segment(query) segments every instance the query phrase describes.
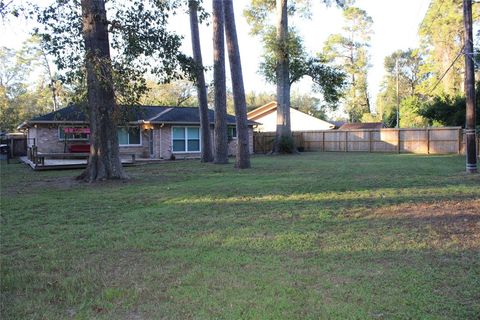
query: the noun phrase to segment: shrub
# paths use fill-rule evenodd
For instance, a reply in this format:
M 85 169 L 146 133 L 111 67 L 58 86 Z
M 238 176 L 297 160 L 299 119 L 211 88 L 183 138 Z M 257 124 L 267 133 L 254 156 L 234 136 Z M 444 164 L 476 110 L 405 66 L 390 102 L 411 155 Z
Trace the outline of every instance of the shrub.
M 280 138 L 279 147 L 279 152 L 282 153 L 286 153 L 290 154 L 294 152 L 295 150 L 295 144 L 294 139 L 290 136 L 283 136 Z

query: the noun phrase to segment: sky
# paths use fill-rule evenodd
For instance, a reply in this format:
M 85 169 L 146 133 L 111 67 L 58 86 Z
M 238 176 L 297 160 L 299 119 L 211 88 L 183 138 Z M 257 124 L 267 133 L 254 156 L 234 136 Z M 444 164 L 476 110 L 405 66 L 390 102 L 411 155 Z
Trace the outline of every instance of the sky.
M 417 47 L 419 43 L 417 32 L 420 24 L 429 6 L 430 0 L 356 0 L 355 5 L 365 10 L 372 18 L 374 22 L 373 27 L 374 32 L 370 50 L 372 67 L 369 71 L 369 85 L 371 101 L 375 104 L 376 96 L 380 88 L 381 82 L 384 76 L 384 58 L 399 49 L 405 49 Z M 243 10 L 251 2 L 248 0 L 235 1 L 235 12 L 246 92 L 253 91 L 257 92 L 266 91 L 274 92 L 275 88 L 267 83 L 258 72 L 258 68 L 263 51 L 260 39 L 253 37 L 248 33 L 250 29 L 243 16 Z M 325 41 L 330 34 L 341 32 L 343 24 L 342 13 L 340 9 L 323 5 L 320 0 L 312 0 L 312 18 L 308 20 L 291 19 L 290 24 L 296 27 L 304 38 L 306 48 L 313 54 L 322 50 Z M 202 27 L 201 33 L 204 64 L 211 65 L 213 60 L 211 33 L 210 27 Z M 178 22 L 176 30 L 185 36 L 184 51 L 191 52 L 188 21 L 185 25 Z M 311 92 L 311 85 L 307 80 L 293 86 L 291 91 Z M 210 1 L 206 1 L 206 7 L 209 8 Z
M 373 19 L 373 35 L 370 49 L 371 59 L 371 67 L 368 78 L 371 100 L 374 105 L 384 74 L 384 57 L 399 49 L 406 49 L 418 46 L 418 27 L 428 8 L 430 0 L 356 0 L 355 5 L 365 10 Z M 243 16 L 243 10 L 249 4 L 251 0 L 234 0 L 235 12 L 245 86 L 246 91 L 265 92 L 263 91 L 274 92 L 274 87 L 266 83 L 262 76 L 257 73 L 262 54 L 262 45 L 260 39 L 249 35 L 249 27 Z M 306 48 L 313 54 L 321 50 L 324 42 L 330 34 L 342 32 L 343 20 L 341 10 L 334 7 L 327 7 L 318 0 L 312 0 L 312 19 L 291 19 L 290 24 L 295 26 L 304 38 Z M 18 49 L 31 31 L 33 27 L 27 23 L 14 22 L 0 25 L 0 45 Z M 170 27 L 185 37 L 182 49 L 186 54 L 191 54 L 191 50 L 189 22 L 187 15 L 180 15 L 173 18 Z M 213 65 L 212 34 L 211 26 L 201 26 L 202 53 L 205 65 Z M 305 81 L 293 85 L 292 90 L 304 93 L 310 92 L 311 86 L 309 82 Z M 211 9 L 211 0 L 204 0 L 206 9 Z M 207 73 L 207 79 L 211 79 L 211 75 Z

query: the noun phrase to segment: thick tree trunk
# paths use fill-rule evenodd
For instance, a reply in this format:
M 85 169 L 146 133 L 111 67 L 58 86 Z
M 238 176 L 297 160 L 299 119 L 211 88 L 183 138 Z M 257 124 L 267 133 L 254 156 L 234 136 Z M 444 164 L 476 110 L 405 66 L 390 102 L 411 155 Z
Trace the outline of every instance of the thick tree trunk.
M 247 112 L 244 86 L 241 61 L 237 36 L 233 5 L 232 0 L 225 0 L 224 3 L 226 39 L 229 59 L 233 90 L 234 104 L 236 119 L 237 139 L 236 162 L 235 166 L 241 169 L 250 168 L 249 138 Z
M 280 152 L 280 143 L 282 139 L 291 139 L 290 108 L 289 62 L 288 51 L 288 23 L 287 0 L 276 0 L 277 10 L 277 15 L 276 38 L 277 45 L 276 52 L 277 63 L 276 67 L 277 87 L 277 120 L 276 137 L 273 149 L 273 153 L 277 153 Z
M 196 64 L 195 77 L 196 80 L 197 94 L 199 105 L 199 111 L 201 135 L 201 162 L 212 162 L 213 160 L 212 146 L 210 132 L 210 125 L 208 115 L 208 102 L 205 79 L 202 59 L 197 10 L 198 12 L 198 2 L 195 0 L 189 0 L 189 9 L 192 45 L 193 56 Z
M 228 138 L 226 120 L 226 90 L 225 67 L 224 29 L 224 23 L 223 0 L 213 0 L 213 33 L 214 67 L 214 81 L 215 99 L 214 103 L 215 115 L 214 142 L 215 144 L 214 163 L 219 164 L 223 164 L 228 163 Z
M 89 118 L 90 126 L 90 153 L 89 160 L 86 170 L 77 178 L 92 182 L 96 180 L 115 179 L 123 179 L 127 177 L 122 167 L 120 159 L 116 124 L 114 120 L 115 101 L 112 78 L 106 13 L 104 0 L 81 0 L 83 24 L 83 35 L 85 43 Z

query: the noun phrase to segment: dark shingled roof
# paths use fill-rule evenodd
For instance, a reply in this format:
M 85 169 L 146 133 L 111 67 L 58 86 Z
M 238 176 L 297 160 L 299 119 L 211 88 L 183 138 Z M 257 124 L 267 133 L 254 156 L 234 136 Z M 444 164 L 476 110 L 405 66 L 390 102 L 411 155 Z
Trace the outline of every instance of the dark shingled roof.
M 342 125 L 338 130 L 351 130 L 370 129 L 378 129 L 385 128 L 385 126 L 383 123 L 379 122 L 374 122 L 376 123 L 347 123 Z
M 198 108 L 194 107 L 180 107 L 158 106 L 141 106 L 131 107 L 121 106 L 121 114 L 128 122 L 147 121 L 154 123 L 166 123 L 193 124 L 200 123 Z M 36 123 L 61 122 L 89 122 L 82 107 L 78 105 L 71 104 L 71 105 L 48 114 L 36 117 L 28 121 L 20 126 Z M 235 124 L 236 119 L 234 115 L 227 115 L 227 124 Z M 210 123 L 214 124 L 214 111 L 209 109 L 209 119 Z M 249 126 L 257 123 L 253 121 L 249 121 Z
M 87 121 L 85 114 L 80 106 L 71 104 L 71 105 L 53 112 L 40 116 L 33 118 L 27 122 L 51 122 L 60 121 L 71 122 L 69 121 L 76 122 L 83 122 Z
M 192 107 L 170 107 L 151 120 L 151 122 L 177 123 L 187 123 L 185 124 L 194 123 L 200 123 L 198 108 Z M 232 115 L 227 115 L 227 124 L 235 124 L 236 118 Z M 209 110 L 208 114 L 210 123 L 214 123 L 214 110 Z M 249 121 L 250 126 L 256 123 L 253 121 Z

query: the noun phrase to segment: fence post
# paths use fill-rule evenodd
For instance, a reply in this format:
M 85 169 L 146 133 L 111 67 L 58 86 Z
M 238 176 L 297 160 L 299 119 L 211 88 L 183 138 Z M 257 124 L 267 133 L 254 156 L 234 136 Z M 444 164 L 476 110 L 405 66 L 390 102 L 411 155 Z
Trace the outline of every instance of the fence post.
M 372 130 L 367 131 L 369 132 L 369 151 L 371 154 L 372 150 Z
M 322 152 L 325 152 L 325 133 L 323 130 L 322 135 Z
M 8 151 L 10 155 L 10 158 L 13 158 L 14 156 L 14 139 L 12 138 L 10 138 L 10 146 Z M 8 156 L 7 159 L 8 161 Z
M 430 154 L 430 130 L 428 127 L 426 132 L 427 134 L 427 154 Z
M 348 132 L 350 131 L 345 131 L 345 146 L 344 151 L 347 152 L 348 152 Z
M 265 155 L 266 152 L 266 137 L 263 133 L 262 135 L 262 150 Z
M 397 131 L 397 153 L 401 154 L 399 153 L 401 153 L 400 144 L 401 139 L 400 136 L 400 128 L 398 128 Z
M 461 154 L 462 145 L 463 139 L 462 130 L 460 127 L 458 130 L 458 154 Z

